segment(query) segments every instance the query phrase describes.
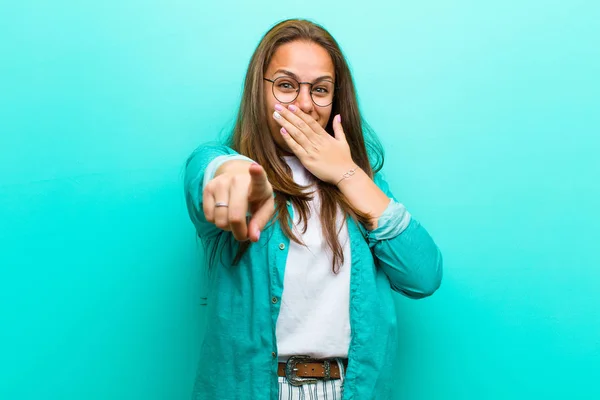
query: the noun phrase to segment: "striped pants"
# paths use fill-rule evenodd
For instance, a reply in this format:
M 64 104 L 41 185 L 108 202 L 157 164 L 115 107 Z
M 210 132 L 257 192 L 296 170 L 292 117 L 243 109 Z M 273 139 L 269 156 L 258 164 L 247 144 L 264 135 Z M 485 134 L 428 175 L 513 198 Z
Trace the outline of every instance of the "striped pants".
M 313 384 L 306 384 L 299 386 L 294 386 L 288 383 L 287 378 L 283 377 L 278 377 L 279 387 L 279 400 L 342 400 L 343 383 L 345 378 L 345 373 L 343 365 L 339 362 L 341 379 L 333 379 L 328 381 L 320 380 Z

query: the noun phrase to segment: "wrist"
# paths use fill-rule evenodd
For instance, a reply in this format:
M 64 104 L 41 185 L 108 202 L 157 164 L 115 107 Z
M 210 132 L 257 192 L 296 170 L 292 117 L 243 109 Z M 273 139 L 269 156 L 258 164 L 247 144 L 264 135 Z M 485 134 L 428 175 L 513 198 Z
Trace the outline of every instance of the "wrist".
M 245 160 L 231 160 L 223 163 L 215 172 L 214 177 L 225 174 L 238 174 L 249 173 L 249 169 L 252 162 Z
M 345 171 L 339 174 L 334 182 L 334 186 L 335 185 L 339 188 L 346 182 L 352 180 L 352 179 L 356 174 L 360 174 L 362 172 L 364 173 L 360 167 L 355 164 L 350 164 L 350 165 L 342 171 Z

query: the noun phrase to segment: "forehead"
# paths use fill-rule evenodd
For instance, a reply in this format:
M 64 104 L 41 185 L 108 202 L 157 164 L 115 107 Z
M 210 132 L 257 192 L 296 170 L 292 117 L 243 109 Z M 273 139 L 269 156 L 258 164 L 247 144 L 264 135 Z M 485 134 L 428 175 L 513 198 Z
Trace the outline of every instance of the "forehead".
M 333 62 L 328 52 L 321 46 L 312 42 L 296 41 L 279 46 L 275 52 L 267 69 L 267 75 L 271 75 L 276 71 L 280 69 L 284 69 L 294 73 L 302 79 L 309 81 L 321 76 L 328 75 L 334 78 L 334 67 Z

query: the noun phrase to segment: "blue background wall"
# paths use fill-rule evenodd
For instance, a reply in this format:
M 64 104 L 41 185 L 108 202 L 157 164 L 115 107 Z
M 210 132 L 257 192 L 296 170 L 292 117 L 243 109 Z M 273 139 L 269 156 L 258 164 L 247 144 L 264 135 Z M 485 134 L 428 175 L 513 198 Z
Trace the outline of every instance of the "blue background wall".
M 276 21 L 289 17 L 308 17 L 325 25 L 340 42 L 353 67 L 364 114 L 382 138 L 388 154 L 385 170 L 397 195 L 428 229 L 444 252 L 446 272 L 442 288 L 433 298 L 417 302 L 398 298 L 402 340 L 398 356 L 398 399 L 600 399 L 600 349 L 599 164 L 600 125 L 598 107 L 600 56 L 598 48 L 600 8 L 597 1 L 470 1 L 268 2 L 120 1 L 100 2 L 3 2 L 0 18 L 0 399 L 187 399 L 191 391 L 202 329 L 202 272 L 194 232 L 185 212 L 181 180 L 183 162 L 195 146 L 224 132 L 234 117 L 247 62 L 262 34 Z

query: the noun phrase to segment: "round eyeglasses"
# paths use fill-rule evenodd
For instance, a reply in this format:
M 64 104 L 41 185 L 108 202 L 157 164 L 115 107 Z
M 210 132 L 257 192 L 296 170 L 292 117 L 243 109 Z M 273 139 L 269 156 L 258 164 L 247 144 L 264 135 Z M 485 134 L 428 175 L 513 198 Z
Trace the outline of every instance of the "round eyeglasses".
M 314 104 L 320 107 L 325 107 L 331 105 L 333 101 L 335 85 L 334 82 L 328 79 L 323 79 L 312 83 L 308 82 L 299 82 L 294 78 L 287 76 L 280 76 L 273 80 L 266 78 L 262 78 L 265 80 L 272 83 L 272 91 L 274 96 L 279 102 L 284 104 L 291 103 L 296 100 L 300 91 L 300 85 L 304 84 L 309 85 L 311 98 Z

